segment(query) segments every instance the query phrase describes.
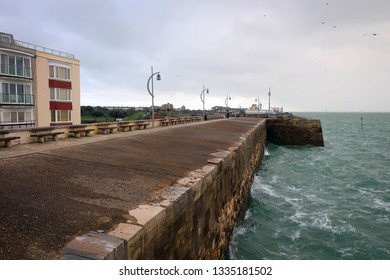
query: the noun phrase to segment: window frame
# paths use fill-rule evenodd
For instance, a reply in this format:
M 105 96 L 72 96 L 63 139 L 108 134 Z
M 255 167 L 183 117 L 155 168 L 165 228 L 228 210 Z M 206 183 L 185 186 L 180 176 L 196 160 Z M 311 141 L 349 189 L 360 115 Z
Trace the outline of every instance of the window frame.
M 31 91 L 32 84 L 18 83 L 2 82 L 1 85 L 1 98 L 0 103 L 6 104 L 23 105 L 33 105 L 33 97 Z M 26 101 L 30 101 L 31 102 L 26 102 Z
M 51 123 L 67 123 L 72 122 L 72 110 L 52 110 L 50 111 L 51 119 Z M 67 112 L 67 119 L 65 120 L 62 119 L 63 115 L 62 116 L 63 112 Z
M 71 89 L 55 88 L 50 88 L 50 101 L 70 102 L 72 102 L 72 93 Z M 66 96 L 66 98 L 65 99 L 61 99 L 61 94 L 65 94 Z M 65 91 L 65 93 L 61 92 L 64 91 Z
M 0 74 L 18 77 L 30 78 L 31 79 L 32 77 L 31 58 L 23 56 L 5 53 L 1 52 L 0 55 L 1 59 L 0 60 L 1 67 L 0 68 Z
M 71 67 L 69 66 L 53 64 L 49 64 L 49 79 L 61 80 L 66 81 L 71 81 Z M 59 72 L 60 74 L 60 69 L 65 69 L 65 76 L 64 78 L 60 77 Z

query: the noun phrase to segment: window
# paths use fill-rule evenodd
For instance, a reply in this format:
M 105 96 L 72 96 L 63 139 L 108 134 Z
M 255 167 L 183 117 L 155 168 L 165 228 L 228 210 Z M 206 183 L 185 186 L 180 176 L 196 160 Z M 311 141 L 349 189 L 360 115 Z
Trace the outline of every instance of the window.
M 2 117 L 3 117 L 2 122 L 5 123 L 22 123 L 31 122 L 32 120 L 32 109 L 30 110 L 25 110 L 11 111 L 7 111 L 3 112 Z
M 52 111 L 51 112 L 51 122 L 70 122 L 71 120 L 71 111 L 65 110 L 54 110 Z
M 0 73 L 8 75 L 24 77 L 31 78 L 31 62 L 30 58 L 26 58 L 18 56 L 9 55 L 5 54 L 1 54 L 1 58 L 0 63 L 1 61 Z
M 11 122 L 14 123 L 19 122 L 17 121 L 18 113 L 18 112 L 11 112 Z
M 50 100 L 55 101 L 71 101 L 71 91 L 70 89 L 54 88 L 50 88 Z
M 2 35 L 4 34 L 0 35 L 0 42 L 11 44 L 12 40 L 11 42 L 11 37 L 8 35 Z
M 70 68 L 66 67 L 57 66 L 53 65 L 50 65 L 49 68 L 49 77 L 53 79 L 68 80 L 70 80 Z
M 6 83 L 2 83 L 1 92 L 1 96 L 0 102 L 4 103 L 21 104 L 25 104 L 32 105 L 33 103 L 33 99 L 31 93 L 31 85 L 21 84 Z

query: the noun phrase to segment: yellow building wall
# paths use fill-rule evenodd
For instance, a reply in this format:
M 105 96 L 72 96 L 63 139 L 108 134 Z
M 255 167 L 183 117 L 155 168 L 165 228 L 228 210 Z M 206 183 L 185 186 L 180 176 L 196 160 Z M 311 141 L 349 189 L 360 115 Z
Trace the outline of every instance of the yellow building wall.
M 76 59 L 72 59 L 37 51 L 35 64 L 36 63 L 33 89 L 35 96 L 35 106 L 36 126 L 40 127 L 49 126 L 51 122 L 50 101 L 49 76 L 49 61 L 55 61 L 59 63 L 64 63 L 70 65 L 71 72 L 70 75 L 72 87 L 72 124 L 81 124 L 80 99 L 80 61 Z

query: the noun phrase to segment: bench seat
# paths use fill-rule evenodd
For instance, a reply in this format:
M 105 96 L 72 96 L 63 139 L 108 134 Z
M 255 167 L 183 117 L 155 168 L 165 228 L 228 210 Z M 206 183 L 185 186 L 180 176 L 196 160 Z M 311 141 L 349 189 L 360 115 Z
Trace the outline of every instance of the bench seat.
M 74 135 L 75 138 L 80 138 L 81 134 L 84 133 L 85 133 L 85 136 L 89 136 L 92 134 L 89 132 L 96 130 L 92 128 L 89 129 L 85 128 L 81 128 L 83 129 L 78 129 L 70 130 L 69 133 Z
M 130 123 L 126 124 L 121 124 L 117 127 L 122 131 L 124 132 L 128 131 L 131 131 L 133 127 L 138 126 L 134 123 Z
M 44 143 L 46 137 L 51 137 L 52 139 L 52 141 L 57 141 L 59 139 L 58 136 L 59 135 L 64 134 L 64 132 L 45 132 L 47 133 L 33 134 L 29 136 L 32 137 L 36 137 L 38 141 L 38 143 Z
M 5 146 L 7 147 L 11 147 L 12 146 L 12 142 L 10 141 L 22 138 L 18 136 L 10 136 L 12 137 L 8 137 L 0 138 L 0 142 L 5 142 Z
M 139 129 L 146 129 L 147 126 L 150 125 L 148 122 L 138 121 L 140 122 L 135 122 L 135 125 L 138 126 Z

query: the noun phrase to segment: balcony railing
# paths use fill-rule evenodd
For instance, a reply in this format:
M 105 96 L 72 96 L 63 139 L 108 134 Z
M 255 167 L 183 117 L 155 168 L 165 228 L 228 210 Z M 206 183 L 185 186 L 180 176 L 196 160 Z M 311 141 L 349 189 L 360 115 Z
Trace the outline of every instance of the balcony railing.
M 0 64 L 0 74 L 12 76 L 27 78 L 32 78 L 32 68 L 30 67 L 19 66 L 7 64 Z
M 27 120 L 23 121 L 0 121 L 0 129 L 18 128 L 30 127 L 34 127 L 35 125 L 35 120 Z
M 34 96 L 30 94 L 26 94 L 8 93 L 0 93 L 0 104 L 5 105 L 19 105 L 30 106 L 34 105 Z
M 61 51 L 52 49 L 37 45 L 21 41 L 17 40 L 14 40 L 15 44 L 23 47 L 47 53 L 64 57 L 68 58 L 75 59 L 75 55 Z

